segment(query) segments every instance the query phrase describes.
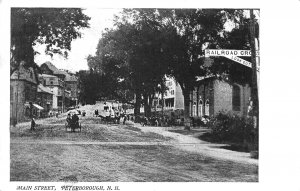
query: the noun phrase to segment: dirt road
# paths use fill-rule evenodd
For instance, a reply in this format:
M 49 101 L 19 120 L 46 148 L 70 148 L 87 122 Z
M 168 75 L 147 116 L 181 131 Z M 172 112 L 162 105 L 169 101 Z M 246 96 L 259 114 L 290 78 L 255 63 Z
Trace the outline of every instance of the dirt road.
M 99 119 L 89 116 L 80 118 L 83 128 L 82 133 L 75 133 L 65 132 L 64 125 L 64 117 L 40 120 L 37 121 L 37 130 L 30 132 L 28 123 L 19 124 L 16 128 L 11 127 L 11 181 L 73 181 L 96 182 L 136 181 L 157 182 L 181 182 L 192 181 L 196 182 L 211 181 L 249 181 L 254 182 L 258 181 L 258 163 L 238 153 L 227 153 L 231 158 L 219 156 L 217 155 L 224 155 L 224 151 L 209 149 L 211 145 L 205 143 L 197 144 L 191 138 L 180 134 L 172 133 L 160 128 L 155 129 L 148 127 L 140 127 L 132 124 L 126 125 L 112 125 L 102 124 Z

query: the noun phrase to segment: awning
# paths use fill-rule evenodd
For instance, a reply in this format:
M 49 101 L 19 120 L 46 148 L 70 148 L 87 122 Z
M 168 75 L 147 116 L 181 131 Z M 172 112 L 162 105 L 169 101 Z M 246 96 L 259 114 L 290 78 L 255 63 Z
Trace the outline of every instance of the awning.
M 33 106 L 40 110 L 44 110 L 44 108 L 36 104 L 33 104 Z
M 32 104 L 34 107 L 40 110 L 44 110 L 45 109 L 37 104 Z M 29 103 L 25 103 L 24 106 L 26 107 L 30 107 L 30 104 Z

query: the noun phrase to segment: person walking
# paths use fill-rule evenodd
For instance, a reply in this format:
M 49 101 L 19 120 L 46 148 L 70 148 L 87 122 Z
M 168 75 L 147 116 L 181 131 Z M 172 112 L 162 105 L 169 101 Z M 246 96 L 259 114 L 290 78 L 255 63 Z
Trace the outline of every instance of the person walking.
M 35 130 L 35 124 L 36 126 L 35 120 L 33 117 L 31 120 L 31 130 Z

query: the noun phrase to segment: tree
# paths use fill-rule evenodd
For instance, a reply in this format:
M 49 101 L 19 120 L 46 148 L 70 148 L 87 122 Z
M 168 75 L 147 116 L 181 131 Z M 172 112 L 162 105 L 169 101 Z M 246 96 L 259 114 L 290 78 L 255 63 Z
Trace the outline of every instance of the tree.
M 100 39 L 95 57 L 89 57 L 89 66 L 99 71 L 103 74 L 111 77 L 111 81 L 115 82 L 111 88 L 116 91 L 110 92 L 117 98 L 123 100 L 124 96 L 121 92 L 132 91 L 135 95 L 135 114 L 139 116 L 140 105 L 145 104 L 145 114 L 150 116 L 151 110 L 150 105 L 156 92 L 157 92 L 158 84 L 161 84 L 164 76 L 167 72 L 166 60 L 168 60 L 168 40 L 169 34 L 176 34 L 176 30 L 174 28 L 162 27 L 157 20 L 158 15 L 155 13 L 156 9 L 137 10 L 125 9 L 122 18 L 116 18 L 115 23 L 115 29 L 107 30 Z M 133 18 L 132 22 L 128 22 L 127 18 Z
M 215 9 L 213 10 L 189 9 L 175 9 L 172 14 L 163 14 L 167 17 L 169 17 L 170 25 L 176 29 L 177 35 L 172 36 L 169 42 L 169 46 L 172 58 L 168 63 L 169 67 L 168 74 L 174 77 L 176 81 L 180 84 L 184 98 L 184 115 L 186 128 L 189 128 L 189 120 L 190 93 L 193 89 L 198 75 L 199 76 L 206 76 L 209 71 L 206 67 L 204 67 L 205 60 L 203 57 L 205 46 L 214 46 L 214 44 L 222 39 L 222 33 L 226 19 L 227 11 Z
M 190 92 L 193 90 L 195 82 L 197 76 L 207 76 L 211 74 L 216 74 L 222 79 L 228 79 L 232 82 L 247 83 L 251 82 L 251 69 L 228 60 L 227 58 L 219 58 L 213 59 L 213 66 L 206 66 L 206 60 L 204 57 L 204 51 L 206 48 L 217 49 L 244 49 L 249 50 L 248 28 L 247 30 L 249 19 L 244 18 L 244 10 L 210 9 L 175 9 L 174 14 L 168 15 L 173 17 L 172 21 L 178 32 L 179 36 L 174 42 L 173 47 L 174 58 L 170 66 L 169 74 L 174 77 L 181 87 L 183 92 L 185 105 L 185 121 L 187 122 L 186 127 L 189 123 Z M 232 23 L 233 25 L 232 29 L 228 29 L 224 24 Z
M 35 52 L 33 47 L 37 44 L 47 44 L 45 53 L 49 55 L 58 54 L 64 55 L 66 57 L 68 56 L 68 52 L 71 48 L 71 44 L 72 40 L 81 37 L 80 29 L 89 27 L 88 21 L 91 19 L 81 12 L 83 11 L 78 8 L 12 8 L 11 11 L 11 69 L 14 69 L 20 61 L 25 61 L 29 65 L 34 65 L 34 56 L 38 53 Z
M 224 48 L 242 48 L 248 49 L 247 38 L 245 38 L 245 28 L 247 20 L 243 17 L 243 10 L 233 10 L 213 9 L 213 10 L 201 9 L 125 9 L 121 17 L 115 19 L 115 28 L 105 32 L 102 38 L 99 42 L 95 59 L 92 59 L 91 65 L 103 71 L 111 71 L 105 74 L 113 73 L 112 78 L 118 79 L 122 79 L 124 83 L 128 85 L 127 88 L 133 91 L 136 96 L 136 111 L 139 111 L 139 107 L 142 97 L 144 98 L 143 103 L 147 105 L 151 99 L 151 95 L 157 90 L 158 84 L 162 84 L 164 75 L 174 77 L 181 87 L 183 92 L 185 106 L 185 120 L 189 125 L 189 116 L 190 94 L 194 87 L 197 77 L 202 76 L 206 76 L 212 73 L 227 77 L 235 81 L 241 80 L 247 82 L 251 73 L 244 67 L 222 58 L 217 58 L 212 66 L 206 66 L 206 60 L 204 57 L 204 49 L 209 48 L 217 49 Z M 230 20 L 234 25 L 233 30 L 226 30 L 225 24 Z M 244 71 L 245 75 L 237 75 Z M 112 70 L 106 69 L 116 67 Z M 236 76 L 242 76 L 237 79 Z

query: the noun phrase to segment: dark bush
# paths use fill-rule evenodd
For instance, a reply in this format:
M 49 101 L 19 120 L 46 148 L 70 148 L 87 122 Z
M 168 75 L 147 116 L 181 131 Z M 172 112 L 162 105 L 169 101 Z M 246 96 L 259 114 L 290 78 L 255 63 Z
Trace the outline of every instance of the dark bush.
M 246 118 L 231 114 L 227 114 L 223 112 L 219 112 L 216 116 L 212 117 L 210 121 L 208 123 L 208 127 L 212 129 L 212 133 L 211 134 L 214 140 L 220 142 L 227 142 L 241 144 L 250 144 L 253 146 L 257 145 L 257 140 L 255 134 L 252 118 Z

